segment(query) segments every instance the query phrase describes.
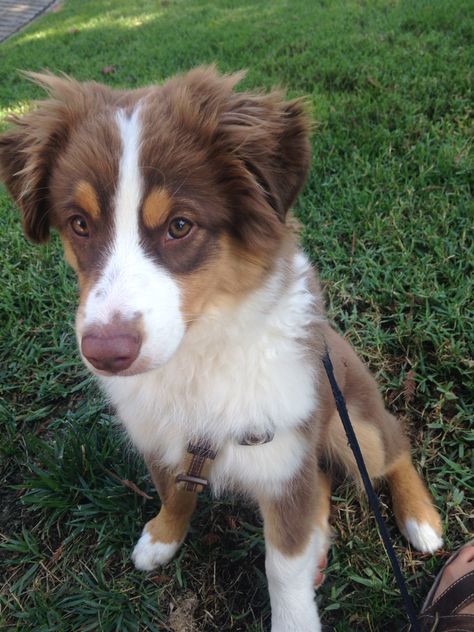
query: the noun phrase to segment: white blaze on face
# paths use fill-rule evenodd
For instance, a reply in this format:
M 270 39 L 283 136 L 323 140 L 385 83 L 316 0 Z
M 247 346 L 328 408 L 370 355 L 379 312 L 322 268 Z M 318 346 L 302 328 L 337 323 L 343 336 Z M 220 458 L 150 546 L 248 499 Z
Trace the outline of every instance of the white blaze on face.
M 176 350 L 183 336 L 185 328 L 180 308 L 180 289 L 170 273 L 147 256 L 140 242 L 139 227 L 139 214 L 143 196 L 143 181 L 139 166 L 140 134 L 140 108 L 136 107 L 129 118 L 122 109 L 117 112 L 116 119 L 122 143 L 122 153 L 119 166 L 119 174 L 114 209 L 113 235 L 110 250 L 103 272 L 89 292 L 78 323 L 79 343 L 83 333 L 97 326 L 110 324 L 113 320 L 136 321 L 143 337 L 143 343 L 137 359 L 129 372 L 133 372 L 135 366 L 140 368 L 137 372 L 157 367 L 166 362 Z

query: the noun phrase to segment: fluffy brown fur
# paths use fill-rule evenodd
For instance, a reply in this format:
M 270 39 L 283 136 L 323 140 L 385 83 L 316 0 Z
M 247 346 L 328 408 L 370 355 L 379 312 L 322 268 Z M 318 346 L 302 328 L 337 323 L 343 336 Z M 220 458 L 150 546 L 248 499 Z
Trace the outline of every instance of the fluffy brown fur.
M 79 274 L 82 307 L 103 264 L 112 233 L 120 144 L 117 129 L 111 122 L 117 107 L 129 111 L 139 102 L 144 125 L 140 167 L 145 181 L 139 228 L 144 250 L 176 279 L 182 291 L 187 326 L 212 307 L 233 305 L 262 284 L 279 261 L 286 263 L 289 271 L 296 246 L 289 211 L 304 182 L 310 163 L 309 118 L 302 100 L 286 101 L 278 90 L 269 94 L 235 93 L 234 87 L 242 75 L 219 76 L 214 68 L 199 68 L 162 85 L 131 91 L 115 91 L 94 83 L 82 84 L 47 74 L 30 76 L 48 90 L 51 98 L 39 103 L 26 117 L 13 119 L 15 126 L 0 137 L 0 174 L 21 210 L 25 234 L 34 241 L 46 241 L 51 226 L 60 232 L 67 260 Z M 386 411 L 374 380 L 347 342 L 320 320 L 313 327 L 307 349 L 313 365 L 320 365 L 326 343 L 372 478 L 387 477 L 393 497 L 396 517 L 403 532 L 410 520 L 429 525 L 436 535 L 441 534 L 441 522 L 427 491 L 411 461 L 408 441 L 399 422 Z M 301 469 L 278 498 L 258 497 L 268 543 L 291 558 L 304 551 L 315 527 L 328 532 L 330 477 L 319 469 L 325 463 L 329 472 L 334 462 L 358 480 L 358 472 L 341 427 L 327 380 L 321 377 L 318 387 L 318 407 L 299 431 L 313 448 Z M 152 541 L 167 543 L 182 540 L 196 502 L 195 495 L 176 490 L 173 475 L 149 454 L 148 459 L 151 473 L 162 499 L 161 513 L 146 526 Z M 193 221 L 192 237 L 171 243 L 166 237 L 170 219 L 181 214 Z M 87 216 L 93 240 L 86 240 L 71 229 L 71 221 L 79 212 Z M 323 315 L 316 278 L 306 279 L 313 286 L 314 310 Z M 144 336 L 138 315 L 131 335 Z M 102 335 L 95 330 L 88 338 Z

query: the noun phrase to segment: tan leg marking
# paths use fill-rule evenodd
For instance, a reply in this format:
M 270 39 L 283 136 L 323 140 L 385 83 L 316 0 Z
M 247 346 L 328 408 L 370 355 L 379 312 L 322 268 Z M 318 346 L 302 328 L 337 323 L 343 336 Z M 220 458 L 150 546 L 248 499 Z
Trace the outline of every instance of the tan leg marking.
M 409 453 L 403 453 L 395 462 L 390 465 L 386 474 L 392 497 L 396 519 L 402 531 L 405 531 L 406 520 L 414 519 L 419 523 L 428 523 L 439 536 L 442 532 L 441 518 L 434 507 L 432 499 L 423 481 L 413 465 L 411 458 Z
M 316 517 L 316 524 L 322 531 L 328 535 L 326 546 L 319 557 L 314 584 L 315 588 L 319 588 L 325 580 L 325 576 L 324 572 L 327 566 L 328 560 L 328 552 L 331 544 L 329 519 L 330 513 L 331 481 L 328 474 L 321 472 L 319 480 L 321 489 L 320 500 Z
M 261 500 L 260 506 L 264 519 L 264 524 L 266 555 L 265 563 L 272 613 L 272 629 L 276 632 L 286 632 L 290 630 L 313 631 L 321 631 L 317 607 L 314 601 L 314 584 L 318 566 L 323 565 L 327 554 L 328 532 L 327 514 L 329 506 L 327 481 L 317 468 L 316 459 L 309 459 L 298 478 L 292 481 L 283 497 L 272 500 Z
M 150 535 L 152 544 L 159 541 L 164 543 L 181 542 L 184 538 L 188 529 L 190 519 L 194 511 L 197 500 L 197 495 L 196 493 L 175 489 L 170 492 L 162 506 L 159 514 L 146 524 L 145 529 Z
M 386 410 L 374 379 L 347 342 L 327 326 L 325 333 L 331 353 L 337 379 L 345 397 L 349 414 L 362 451 L 368 472 L 371 478 L 386 476 L 392 493 L 396 518 L 402 532 L 418 550 L 432 553 L 442 545 L 441 534 L 441 521 L 428 492 L 411 461 L 409 443 L 401 423 Z M 323 447 L 327 460 L 338 462 L 360 483 L 360 475 L 337 412 L 332 410 Z M 330 410 L 333 403 L 327 385 L 324 393 L 325 409 Z
M 318 498 L 318 503 L 316 513 L 316 525 L 325 532 L 329 531 L 330 499 L 331 501 L 331 480 L 329 474 L 321 471 L 320 470 L 318 478 L 319 491 Z
M 371 478 L 376 478 L 383 475 L 386 467 L 386 459 L 384 445 L 379 429 L 373 424 L 364 419 L 356 409 L 348 405 L 348 413 L 363 455 L 367 470 Z M 340 462 L 356 481 L 361 484 L 360 474 L 351 448 L 348 443 L 347 436 L 337 411 L 330 419 L 326 449 L 333 456 L 335 461 Z
M 315 527 L 319 527 L 326 535 L 329 531 L 330 485 L 329 478 L 323 472 L 318 472 L 316 464 L 312 462 L 316 472 L 310 477 L 304 478 L 294 482 L 294 488 L 288 490 L 285 496 L 276 500 L 260 499 L 260 507 L 264 520 L 265 539 L 281 552 L 286 555 L 293 556 L 300 554 L 306 547 Z
M 185 537 L 191 517 L 197 502 L 197 493 L 186 491 L 176 486 L 174 474 L 170 473 L 167 469 L 161 467 L 151 460 L 146 460 L 151 476 L 162 502 L 160 513 L 146 524 L 145 529 L 150 535 L 152 542 L 160 541 L 166 543 L 179 542 Z
M 162 501 L 162 506 L 158 515 L 147 523 L 132 553 L 132 558 L 136 568 L 146 571 L 151 570 L 170 561 L 176 553 L 186 534 L 190 519 L 196 504 L 197 494 L 180 489 L 175 486 L 173 475 L 165 469 L 148 460 L 147 464 Z

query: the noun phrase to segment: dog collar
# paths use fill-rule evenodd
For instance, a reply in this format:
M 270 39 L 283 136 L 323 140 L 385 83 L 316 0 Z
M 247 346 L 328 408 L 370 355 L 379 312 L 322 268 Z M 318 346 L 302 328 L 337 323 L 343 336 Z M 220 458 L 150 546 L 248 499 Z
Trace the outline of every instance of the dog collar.
M 213 449 L 208 441 L 201 441 L 194 443 L 188 443 L 186 453 L 182 464 L 181 473 L 176 476 L 176 484 L 186 491 L 201 493 L 209 484 L 208 476 L 211 466 L 217 455 L 217 450 Z M 260 434 L 254 433 L 247 433 L 238 443 L 238 445 L 245 446 L 254 446 L 263 445 L 273 440 L 274 436 L 274 432 L 269 431 Z

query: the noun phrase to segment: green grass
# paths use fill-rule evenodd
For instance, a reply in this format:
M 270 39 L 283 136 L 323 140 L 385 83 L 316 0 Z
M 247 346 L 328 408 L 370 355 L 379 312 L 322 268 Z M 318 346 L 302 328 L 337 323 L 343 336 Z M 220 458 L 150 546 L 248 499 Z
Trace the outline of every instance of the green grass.
M 65 71 L 80 79 L 98 79 L 111 85 L 132 87 L 154 82 L 200 63 L 216 62 L 222 71 L 249 68 L 244 88 L 285 85 L 290 95 L 309 95 L 318 124 L 314 137 L 314 158 L 308 184 L 297 205 L 305 248 L 320 271 L 327 293 L 329 312 L 376 373 L 391 410 L 403 418 L 412 436 L 414 455 L 444 516 L 447 551 L 465 541 L 472 527 L 473 469 L 473 431 L 467 407 L 473 391 L 472 228 L 471 78 L 473 7 L 469 0 L 295 0 L 209 1 L 201 0 L 71 0 L 0 47 L 0 116 L 25 109 L 39 91 L 17 75 L 17 69 Z M 269 628 L 260 521 L 253 508 L 239 501 L 202 499 L 188 538 L 177 559 L 153 575 L 135 572 L 128 556 L 145 520 L 156 512 L 158 502 L 139 457 L 134 454 L 76 355 L 73 328 L 76 282 L 64 264 L 57 239 L 42 249 L 25 243 L 14 206 L 0 189 L 2 283 L 0 294 L 1 533 L 0 628 L 24 632 L 179 630 L 176 613 L 192 612 L 186 630 L 254 632 Z M 326 582 L 318 597 L 324 622 L 338 632 L 406 630 L 399 597 L 370 512 L 351 486 L 341 484 L 334 492 L 333 524 L 336 536 Z M 412 551 L 396 530 L 384 487 L 380 488 L 391 533 L 415 602 L 419 605 L 445 555 L 430 558 Z M 119 481 L 130 480 L 154 499 L 148 500 Z M 116 73 L 101 75 L 101 68 L 113 65 Z

